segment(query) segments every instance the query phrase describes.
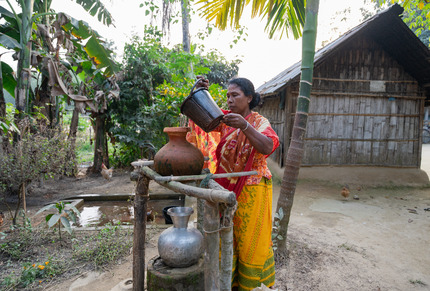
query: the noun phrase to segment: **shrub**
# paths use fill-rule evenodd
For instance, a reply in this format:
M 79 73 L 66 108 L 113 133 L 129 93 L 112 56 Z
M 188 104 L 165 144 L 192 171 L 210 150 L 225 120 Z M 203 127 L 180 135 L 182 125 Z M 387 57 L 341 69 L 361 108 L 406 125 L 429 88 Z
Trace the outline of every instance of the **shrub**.
M 20 139 L 7 146 L 5 150 L 0 151 L 0 188 L 6 193 L 18 196 L 18 206 L 20 205 L 26 194 L 26 186 L 35 179 L 51 177 L 57 174 L 70 174 L 73 170 L 75 166 L 75 161 L 69 158 L 72 150 L 69 141 L 64 133 L 45 127 L 41 127 L 34 129 L 31 124 L 27 126 L 32 129 L 22 130 Z M 15 224 L 19 208 L 17 206 L 17 210 L 14 216 L 14 224 Z

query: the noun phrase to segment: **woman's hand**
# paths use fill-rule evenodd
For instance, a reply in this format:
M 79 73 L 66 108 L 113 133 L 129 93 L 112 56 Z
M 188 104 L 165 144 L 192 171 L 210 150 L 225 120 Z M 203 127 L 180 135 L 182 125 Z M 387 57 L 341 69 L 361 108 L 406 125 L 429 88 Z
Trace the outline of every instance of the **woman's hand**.
M 199 76 L 196 77 L 199 82 L 197 83 L 195 88 L 197 89 L 200 88 L 204 88 L 208 89 L 209 85 L 209 80 L 204 78 L 204 77 L 199 75 Z
M 265 155 L 269 155 L 272 151 L 273 147 L 273 140 L 259 132 L 251 125 L 247 121 L 242 115 L 234 113 L 230 113 L 223 116 L 222 122 L 231 127 L 241 129 L 242 133 L 246 135 L 252 146 L 259 152 Z
M 247 122 L 243 117 L 242 115 L 234 113 L 230 113 L 223 116 L 222 122 L 231 127 L 236 128 L 245 129 Z

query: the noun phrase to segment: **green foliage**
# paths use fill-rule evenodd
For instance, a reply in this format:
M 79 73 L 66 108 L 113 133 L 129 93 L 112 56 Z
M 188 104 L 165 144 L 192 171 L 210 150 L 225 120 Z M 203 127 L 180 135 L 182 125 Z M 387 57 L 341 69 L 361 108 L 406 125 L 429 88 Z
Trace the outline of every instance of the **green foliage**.
M 46 210 L 54 209 L 58 212 L 48 214 L 44 217 L 47 223 L 49 228 L 53 227 L 58 224 L 58 230 L 60 241 L 61 239 L 61 225 L 63 225 L 67 232 L 71 235 L 72 231 L 70 221 L 76 223 L 76 216 L 80 216 L 80 212 L 69 202 L 65 202 L 61 201 L 54 204 L 48 205 L 39 210 L 36 214 L 38 214 Z
M 40 262 L 33 263 L 31 262 L 24 262 L 21 267 L 20 273 L 16 274 L 13 272 L 4 278 L 0 286 L 6 289 L 6 290 L 10 289 L 17 290 L 17 288 L 25 288 L 37 281 L 40 285 L 46 278 L 51 278 L 56 274 L 56 270 L 52 263 L 50 259 Z
M 284 213 L 282 208 L 282 206 L 274 216 L 275 218 L 272 228 L 272 234 L 273 250 L 275 251 L 277 250 L 279 241 L 285 240 L 284 239 L 284 237 L 278 234 L 280 229 L 280 222 L 284 217 Z
M 12 96 L 14 97 L 15 95 L 15 88 L 17 83 L 15 78 L 13 70 L 7 63 L 1 62 L 1 70 L 3 81 L 3 86 L 6 91 Z
M 69 151 L 69 144 L 62 133 L 57 133 L 51 136 L 44 136 L 40 134 L 33 134 L 29 133 L 19 141 L 15 143 L 15 147 L 11 147 L 4 151 L 0 152 L 0 185 L 9 189 L 17 187 L 24 183 L 28 183 L 35 179 L 39 178 L 41 174 L 49 176 L 71 171 L 74 162 L 67 160 L 66 157 Z
M 12 104 L 7 102 L 6 107 L 6 116 L 4 117 L 0 117 L 0 131 L 3 135 L 7 137 L 10 142 L 12 142 L 14 132 L 15 133 L 20 134 L 20 132 L 14 121 L 14 113 L 17 113 Z
M 430 44 L 429 40 L 430 36 L 430 21 L 426 19 L 430 16 L 430 5 L 427 7 L 424 6 L 422 10 L 419 7 L 411 5 L 409 9 L 406 9 L 404 15 L 403 20 L 408 26 L 418 37 L 428 48 Z
M 238 65 L 240 64 L 241 60 L 237 59 L 230 62 L 225 59 L 218 51 L 212 51 L 205 55 L 205 57 L 200 59 L 200 66 L 209 68 L 209 72 L 206 75 L 207 79 L 209 80 L 210 84 L 218 84 L 225 88 L 227 87 L 227 82 L 232 78 L 237 75 L 239 69 Z
M 404 15 L 403 20 L 409 27 L 420 39 L 423 43 L 429 46 L 430 28 L 430 2 L 423 0 L 371 0 L 381 6 L 396 3 L 400 4 L 404 9 Z
M 0 290 L 45 290 L 69 278 L 87 271 L 93 271 L 97 267 L 103 266 L 128 255 L 133 241 L 132 228 L 122 228 L 118 226 L 107 226 L 102 229 L 96 230 L 75 232 L 70 236 L 66 236 L 60 241 L 57 234 L 44 227 L 36 227 L 30 231 L 30 227 L 19 226 L 9 230 L 7 238 L 0 238 L 0 260 L 2 267 L 0 274 Z M 8 252 L 12 247 L 17 256 L 12 257 Z M 146 234 L 151 238 L 151 230 Z M 85 258 L 79 254 L 89 254 Z
M 69 174 L 73 171 L 75 163 L 73 159 L 70 160 L 71 146 L 65 134 L 56 130 L 51 129 L 44 125 L 44 119 L 42 119 L 36 114 L 36 118 L 29 116 L 21 122 L 20 127 L 21 138 L 12 143 L 12 136 L 10 136 L 10 144 L 4 150 L 0 151 L 0 187 L 7 192 L 17 195 L 21 186 L 28 184 L 33 180 L 41 178 L 42 175 L 46 177 L 52 177 L 57 174 Z
M 5 254 L 10 258 L 16 260 L 20 259 L 25 252 L 30 246 L 33 233 L 33 229 L 30 221 L 25 215 L 22 211 L 20 216 L 24 219 L 22 225 L 19 224 L 11 226 L 10 231 L 15 231 L 17 234 L 17 239 L 13 241 L 3 242 L 5 243 L 0 244 L 0 249 L 1 253 Z M 6 236 L 2 238 L 2 240 L 6 238 Z
M 110 104 L 109 111 L 110 120 L 109 131 L 113 138 L 116 154 L 113 158 L 113 162 L 116 167 L 127 166 L 134 160 L 145 157 L 150 159 L 157 150 L 165 144 L 167 136 L 163 132 L 164 128 L 179 125 L 180 106 L 189 93 L 195 81 L 195 75 L 206 75 L 212 84 L 209 89 L 212 96 L 220 105 L 225 103 L 224 99 L 225 91 L 222 86 L 231 78 L 237 74 L 239 61 L 228 62 L 222 57 L 213 52 L 206 56 L 184 52 L 177 47 L 171 49 L 164 47 L 161 43 L 162 34 L 154 28 L 147 27 L 142 41 L 135 36 L 125 47 L 123 70 L 124 78 L 119 83 L 121 91 L 119 100 L 115 100 Z
M 73 244 L 74 256 L 79 259 L 93 264 L 97 268 L 107 264 L 113 262 L 129 252 L 132 245 L 132 234 L 131 229 L 126 228 L 126 229 L 120 227 L 120 222 L 116 225 L 107 225 L 103 228 L 95 235 L 88 236 L 82 241 Z
M 19 259 L 22 255 L 21 247 L 22 243 L 23 242 L 21 242 L 15 241 L 17 242 L 5 243 L 0 244 L 0 251 L 9 256 L 13 259 Z
M 292 33 L 294 38 L 297 39 L 301 36 L 305 20 L 305 7 L 306 1 L 301 0 L 262 1 L 258 0 L 252 2 L 252 17 L 259 16 L 261 19 L 266 18 L 266 25 L 265 29 L 268 34 L 270 39 L 278 35 L 280 39 L 284 34 L 289 37 L 289 32 Z M 232 1 L 216 0 L 207 2 L 207 1 L 200 0 L 196 3 L 200 6 L 201 15 L 209 21 L 214 21 L 216 26 L 222 30 L 226 29 L 228 25 L 235 29 L 239 26 L 244 7 L 250 4 L 250 2 L 245 2 L 240 0 Z
M 417 279 L 416 280 L 410 279 L 409 281 L 412 285 L 416 285 L 424 287 L 425 286 L 427 286 L 427 284 L 421 280 Z

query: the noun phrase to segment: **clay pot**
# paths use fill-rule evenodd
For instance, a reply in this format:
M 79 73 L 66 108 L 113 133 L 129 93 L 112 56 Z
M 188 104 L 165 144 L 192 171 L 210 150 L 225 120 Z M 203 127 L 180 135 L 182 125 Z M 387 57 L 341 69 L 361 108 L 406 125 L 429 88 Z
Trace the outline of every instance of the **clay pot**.
M 166 127 L 163 131 L 169 135 L 169 142 L 158 151 L 154 158 L 154 168 L 156 172 L 163 176 L 167 176 L 172 175 L 176 176 L 187 175 L 196 175 L 201 174 L 204 162 L 204 157 L 200 150 L 191 144 L 186 139 L 186 135 L 190 128 L 188 127 Z

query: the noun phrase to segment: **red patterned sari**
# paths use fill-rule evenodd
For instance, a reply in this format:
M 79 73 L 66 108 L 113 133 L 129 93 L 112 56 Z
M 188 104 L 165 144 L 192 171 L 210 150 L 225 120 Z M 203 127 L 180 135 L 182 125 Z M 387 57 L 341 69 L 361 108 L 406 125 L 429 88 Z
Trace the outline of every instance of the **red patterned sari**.
M 233 236 L 234 234 L 233 253 L 232 286 L 237 286 L 239 290 L 251 290 L 259 286 L 263 283 L 268 287 L 273 286 L 275 281 L 275 269 L 271 237 L 272 223 L 272 189 L 271 174 L 267 167 L 266 158 L 270 155 L 266 156 L 256 151 L 240 129 L 232 128 L 222 124 L 217 130 L 221 130 L 221 140 L 216 150 L 217 166 L 217 173 L 227 173 L 256 170 L 258 174 L 254 176 L 216 179 L 217 182 L 225 188 L 236 193 L 237 203 L 237 209 L 234 218 Z M 257 131 L 273 140 L 272 153 L 279 145 L 279 139 L 267 119 L 255 112 L 253 112 L 245 118 Z
M 245 184 L 258 184 L 262 177 L 271 178 L 271 175 L 267 168 L 267 164 L 265 160 L 270 154 L 265 156 L 257 152 L 240 129 L 232 128 L 223 124 L 216 129 L 221 131 L 221 140 L 216 150 L 217 168 L 216 173 L 229 173 L 254 170 L 258 172 L 258 176 L 247 177 L 221 178 L 215 180 L 225 188 L 236 193 L 237 198 L 240 194 L 242 189 Z M 252 112 L 245 118 L 249 123 L 253 127 L 260 133 L 271 138 L 273 142 L 273 147 L 271 153 L 279 146 L 279 140 L 273 129 L 272 129 L 268 120 L 256 112 Z M 231 112 L 225 111 L 226 115 Z

